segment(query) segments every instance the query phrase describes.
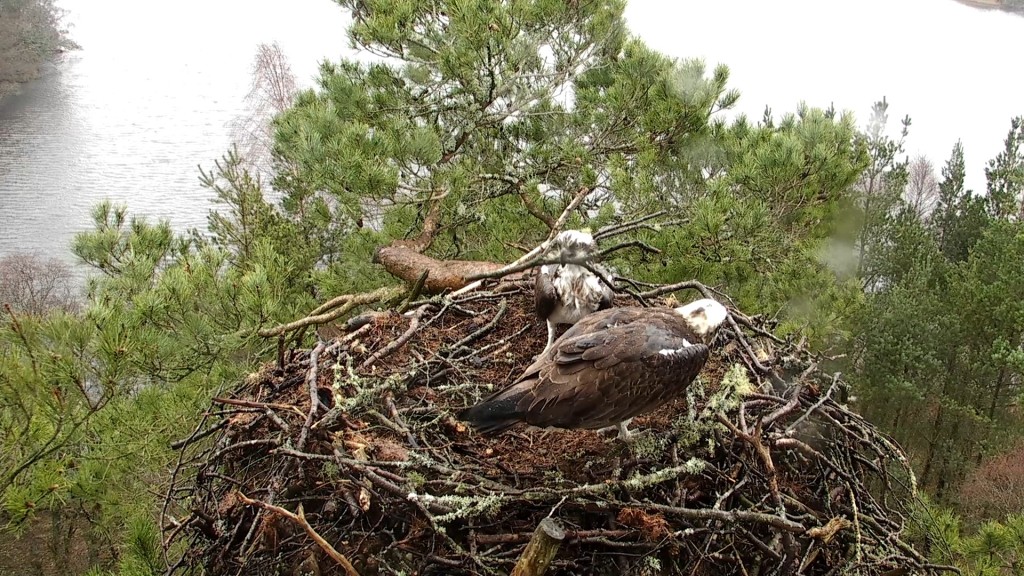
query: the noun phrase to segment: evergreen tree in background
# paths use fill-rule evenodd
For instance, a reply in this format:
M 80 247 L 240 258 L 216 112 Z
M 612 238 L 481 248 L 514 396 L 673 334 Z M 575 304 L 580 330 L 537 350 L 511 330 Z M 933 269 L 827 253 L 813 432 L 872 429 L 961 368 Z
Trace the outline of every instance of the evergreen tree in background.
M 1022 202 L 1024 202 L 1024 150 L 1020 149 L 1024 141 L 1024 117 L 1017 117 L 1012 120 L 1010 129 L 1004 142 L 1004 150 L 988 163 L 985 171 L 987 182 L 987 195 L 989 212 L 993 217 L 1001 219 L 1018 218 L 1022 215 Z
M 1018 295 L 1022 289 L 1020 270 L 1024 224 L 1020 223 L 1019 152 L 1020 119 L 1014 119 L 1003 150 L 986 169 L 989 194 L 980 198 L 964 188 L 963 147 L 958 143 L 944 169 L 935 214 L 925 223 L 908 207 L 899 208 L 889 222 L 875 272 L 877 289 L 868 295 L 866 307 L 855 322 L 851 370 L 863 396 L 863 411 L 872 420 L 888 426 L 916 460 L 921 479 L 944 502 L 955 501 L 955 488 L 974 466 L 1008 448 L 1021 435 L 1017 408 L 1024 365 L 1020 361 L 1024 339 L 1024 308 Z
M 892 139 L 886 132 L 888 121 L 888 102 L 884 99 L 874 104 L 864 137 L 870 159 L 857 184 L 854 201 L 859 219 L 859 228 L 856 239 L 858 276 L 866 290 L 873 290 L 879 287 L 881 281 L 879 267 L 898 215 L 905 203 L 903 197 L 908 181 L 908 158 L 899 158 L 904 151 L 903 142 L 909 132 L 911 121 L 908 115 L 902 120 L 898 139 Z
M 951 156 L 942 170 L 943 179 L 939 186 L 939 197 L 935 213 L 932 219 L 932 229 L 940 250 L 949 262 L 959 262 L 965 260 L 980 236 L 988 220 L 985 198 L 975 195 L 964 187 L 965 169 L 962 144 L 958 141 L 953 150 Z

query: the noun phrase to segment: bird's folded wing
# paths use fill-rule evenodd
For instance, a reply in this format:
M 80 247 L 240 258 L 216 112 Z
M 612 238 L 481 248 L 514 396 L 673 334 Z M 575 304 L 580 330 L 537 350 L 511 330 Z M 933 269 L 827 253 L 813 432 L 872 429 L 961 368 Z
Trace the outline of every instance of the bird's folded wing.
M 535 283 L 534 289 L 535 309 L 538 317 L 542 319 L 548 318 L 554 310 L 558 301 L 558 296 L 553 281 L 553 274 L 551 266 L 543 266 L 538 272 Z
M 684 380 L 688 381 L 695 377 L 708 358 L 709 348 L 702 343 L 690 342 L 666 328 L 646 322 L 634 322 L 621 325 L 610 325 L 599 331 L 579 334 L 562 340 L 543 358 L 534 365 L 536 382 L 531 393 L 522 399 L 519 406 L 533 425 L 592 428 L 613 425 L 661 403 L 669 391 Z

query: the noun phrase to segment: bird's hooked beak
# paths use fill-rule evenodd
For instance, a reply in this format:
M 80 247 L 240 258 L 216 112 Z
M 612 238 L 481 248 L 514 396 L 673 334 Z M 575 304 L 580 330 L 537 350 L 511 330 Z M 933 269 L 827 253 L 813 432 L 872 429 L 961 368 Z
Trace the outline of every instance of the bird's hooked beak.
M 681 307 L 675 308 L 676 313 L 684 317 L 691 328 L 706 344 L 710 344 L 720 327 L 727 319 L 728 311 L 722 304 L 712 299 L 705 298 L 692 302 Z

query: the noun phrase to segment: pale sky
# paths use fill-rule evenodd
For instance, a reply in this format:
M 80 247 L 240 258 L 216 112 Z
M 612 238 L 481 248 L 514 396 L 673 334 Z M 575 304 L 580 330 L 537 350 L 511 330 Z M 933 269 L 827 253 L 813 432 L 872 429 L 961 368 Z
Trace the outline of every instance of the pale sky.
M 968 187 L 984 191 L 984 164 L 1001 150 L 1012 116 L 1024 115 L 1024 80 L 1019 59 L 1024 52 L 1024 16 L 967 7 L 953 0 L 864 0 L 854 3 L 823 2 L 819 0 L 733 0 L 729 2 L 630 0 L 626 12 L 629 27 L 651 46 L 674 57 L 703 57 L 710 68 L 722 62 L 731 68 L 731 86 L 742 92 L 738 109 L 758 120 L 767 103 L 777 115 L 794 110 L 801 99 L 815 106 L 854 110 L 859 124 L 865 123 L 872 103 L 885 95 L 890 105 L 890 124 L 895 135 L 900 118 L 909 113 L 913 121 L 906 153 L 927 155 L 938 168 L 946 161 L 957 139 L 963 139 L 968 167 Z

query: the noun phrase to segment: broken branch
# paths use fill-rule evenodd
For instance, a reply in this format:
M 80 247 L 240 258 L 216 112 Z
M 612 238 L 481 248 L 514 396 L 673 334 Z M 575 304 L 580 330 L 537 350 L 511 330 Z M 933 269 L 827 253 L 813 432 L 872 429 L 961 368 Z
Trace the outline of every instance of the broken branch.
M 256 506 L 284 517 L 294 522 L 304 529 L 307 533 L 321 549 L 344 569 L 347 576 L 360 576 L 349 560 L 322 537 L 308 522 L 305 518 L 302 505 L 299 505 L 297 513 L 293 513 L 281 507 L 250 498 L 238 491 L 238 498 L 245 504 Z
M 540 522 L 527 546 L 512 572 L 512 576 L 544 576 L 551 561 L 557 553 L 566 535 L 564 530 L 554 518 L 546 517 Z

